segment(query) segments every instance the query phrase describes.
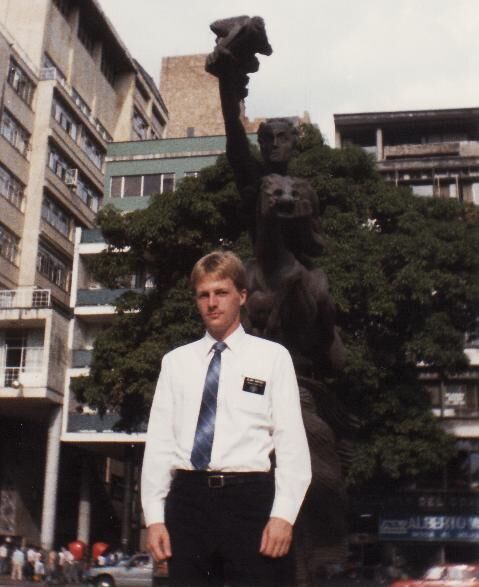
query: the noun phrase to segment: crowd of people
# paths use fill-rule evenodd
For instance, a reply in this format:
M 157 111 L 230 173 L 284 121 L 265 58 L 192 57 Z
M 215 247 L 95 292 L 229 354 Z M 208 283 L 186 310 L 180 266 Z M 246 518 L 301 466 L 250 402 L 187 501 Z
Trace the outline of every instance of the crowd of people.
M 86 562 L 77 560 L 67 548 L 63 547 L 58 550 L 51 550 L 46 552 L 39 548 L 32 545 L 22 545 L 14 544 L 12 540 L 8 538 L 0 544 L 0 575 L 9 575 L 11 579 L 19 581 L 30 580 L 52 584 L 74 583 L 81 583 L 86 567 Z

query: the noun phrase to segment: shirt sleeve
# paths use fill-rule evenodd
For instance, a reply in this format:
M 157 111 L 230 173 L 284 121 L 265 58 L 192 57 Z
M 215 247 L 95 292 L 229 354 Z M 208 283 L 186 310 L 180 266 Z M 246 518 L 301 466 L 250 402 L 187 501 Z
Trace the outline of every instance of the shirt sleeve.
M 141 482 L 141 497 L 146 526 L 164 521 L 164 512 L 165 500 L 170 488 L 172 476 L 172 465 L 174 454 L 174 440 L 173 417 L 174 400 L 170 378 L 170 355 L 164 355 L 162 367 L 156 388 L 150 414 L 143 462 Z
M 311 462 L 309 448 L 304 427 L 301 411 L 298 385 L 291 357 L 285 348 L 280 346 L 281 350 L 277 357 L 274 368 L 271 392 L 273 427 L 272 434 L 276 458 L 275 481 L 275 498 L 270 516 L 284 519 L 294 524 L 308 487 L 311 481 Z

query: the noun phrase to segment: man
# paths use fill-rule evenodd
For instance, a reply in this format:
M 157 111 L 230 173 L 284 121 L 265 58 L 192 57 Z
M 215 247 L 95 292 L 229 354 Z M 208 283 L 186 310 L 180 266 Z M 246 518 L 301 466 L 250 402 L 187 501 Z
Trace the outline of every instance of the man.
M 16 580 L 23 581 L 23 569 L 25 562 L 25 555 L 22 549 L 17 546 L 14 551 L 12 555 L 12 562 L 11 579 Z
M 2 542 L 0 545 L 0 575 L 5 574 L 7 573 L 8 569 L 8 549 L 6 543 Z
M 311 478 L 310 457 L 301 415 L 297 383 L 289 352 L 279 344 L 245 334 L 240 322 L 240 311 L 247 297 L 245 269 L 240 260 L 230 252 L 214 252 L 199 260 L 193 269 L 191 279 L 198 309 L 206 329 L 205 338 L 165 354 L 151 412 L 142 475 L 142 500 L 148 532 L 148 548 L 156 560 L 170 559 L 170 587 L 198 587 L 226 582 L 230 586 L 292 585 L 291 551 L 292 528 Z M 276 465 L 271 471 L 271 457 L 274 450 Z

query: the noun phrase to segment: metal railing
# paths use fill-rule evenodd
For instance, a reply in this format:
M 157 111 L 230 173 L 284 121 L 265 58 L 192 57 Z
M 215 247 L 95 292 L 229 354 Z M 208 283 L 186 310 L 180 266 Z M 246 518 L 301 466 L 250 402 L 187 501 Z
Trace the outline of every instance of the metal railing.
M 8 290 L 0 290 L 0 309 L 17 308 L 47 308 L 51 306 L 51 291 L 48 289 L 24 288 L 26 289 Z

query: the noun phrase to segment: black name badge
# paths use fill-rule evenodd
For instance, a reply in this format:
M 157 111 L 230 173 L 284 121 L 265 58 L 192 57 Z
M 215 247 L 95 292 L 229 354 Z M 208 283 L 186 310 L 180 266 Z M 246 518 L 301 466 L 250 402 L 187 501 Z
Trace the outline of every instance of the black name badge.
M 264 395 L 265 388 L 266 382 L 262 380 L 257 379 L 248 377 L 245 377 L 243 387 L 243 391 L 260 395 Z

